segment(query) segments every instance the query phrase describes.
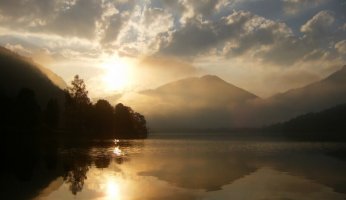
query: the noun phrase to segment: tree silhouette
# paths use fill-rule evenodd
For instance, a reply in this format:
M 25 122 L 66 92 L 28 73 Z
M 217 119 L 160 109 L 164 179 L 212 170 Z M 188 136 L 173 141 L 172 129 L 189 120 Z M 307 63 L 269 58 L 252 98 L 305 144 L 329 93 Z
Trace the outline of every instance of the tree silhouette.
M 147 126 L 146 127 L 146 122 L 145 118 L 142 114 L 135 112 L 133 115 L 134 124 L 134 128 L 136 133 L 139 138 L 146 138 L 148 133 Z
M 147 132 L 146 121 L 143 115 L 140 114 L 133 111 L 131 107 L 125 106 L 121 103 L 120 103 L 115 106 L 115 135 L 124 138 L 146 138 L 147 136 Z
M 60 119 L 60 108 L 57 100 L 55 99 L 50 99 L 48 103 L 47 104 L 45 112 L 44 120 L 47 125 L 51 128 L 52 128 L 56 129 L 59 125 Z
M 114 110 L 110 103 L 108 101 L 104 100 L 100 99 L 102 100 L 98 100 L 96 104 L 93 106 L 92 119 L 93 122 L 92 122 L 94 130 L 100 131 L 100 132 L 108 134 L 113 132 L 114 124 Z
M 71 83 L 72 86 L 67 88 L 69 94 L 74 101 L 77 106 L 82 106 L 89 105 L 91 104 L 90 100 L 88 96 L 88 92 L 85 85 L 84 80 L 79 78 L 79 75 L 75 75 L 74 79 Z
M 134 132 L 134 128 L 133 124 L 132 115 L 133 112 L 131 108 L 123 105 L 124 104 L 120 103 L 115 106 L 115 132 L 117 136 L 124 137 L 131 137 Z
M 66 124 L 67 128 L 74 130 L 82 131 L 86 130 L 88 122 L 89 122 L 90 118 L 91 103 L 89 98 L 87 89 L 83 79 L 80 79 L 78 75 L 76 75 L 71 83 L 71 87 L 70 88 L 69 86 L 65 92 L 65 116 Z

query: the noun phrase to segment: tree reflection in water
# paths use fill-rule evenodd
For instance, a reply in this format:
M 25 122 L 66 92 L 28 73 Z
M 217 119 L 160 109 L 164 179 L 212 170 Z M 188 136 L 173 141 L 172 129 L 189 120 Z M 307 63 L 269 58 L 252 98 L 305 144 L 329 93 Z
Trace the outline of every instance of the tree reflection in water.
M 90 168 L 94 166 L 97 168 L 107 168 L 113 159 L 117 164 L 121 164 L 124 162 L 129 160 L 122 148 L 126 148 L 132 146 L 131 141 L 123 141 L 115 140 L 115 147 L 110 147 L 104 146 L 95 148 L 73 149 L 66 149 L 61 155 L 64 173 L 63 176 L 65 183 L 69 184 L 69 188 L 71 192 L 75 195 L 83 189 L 84 183 L 87 178 L 87 174 Z
M 63 165 L 64 173 L 63 178 L 66 183 L 70 184 L 69 188 L 71 192 L 75 195 L 76 194 L 82 190 L 84 184 L 84 180 L 88 178 L 87 177 L 86 175 L 92 162 L 92 159 L 88 155 L 83 153 L 79 151 L 72 151 L 74 152 L 69 152 L 65 155 L 63 157 Z

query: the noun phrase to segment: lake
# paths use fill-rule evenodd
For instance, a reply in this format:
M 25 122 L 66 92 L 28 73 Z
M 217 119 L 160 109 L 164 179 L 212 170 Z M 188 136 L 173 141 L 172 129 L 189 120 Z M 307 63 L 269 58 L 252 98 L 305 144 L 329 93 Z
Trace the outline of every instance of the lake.
M 159 199 L 244 199 L 303 199 L 324 200 L 329 199 L 342 200 L 346 199 L 346 144 L 331 142 L 297 142 L 293 141 L 254 139 L 236 139 L 223 136 L 217 137 L 199 136 L 192 136 L 187 138 L 179 137 L 164 137 L 156 136 L 145 140 L 121 140 L 116 143 L 109 143 L 77 148 L 72 146 L 58 147 L 56 152 L 48 150 L 37 158 L 36 164 L 25 166 L 26 152 L 18 155 L 15 162 L 6 164 L 7 168 L 3 168 L 2 191 L 3 199 L 104 199 L 117 199 L 121 200 L 134 199 L 148 200 Z M 19 172 L 31 170 L 29 175 Z

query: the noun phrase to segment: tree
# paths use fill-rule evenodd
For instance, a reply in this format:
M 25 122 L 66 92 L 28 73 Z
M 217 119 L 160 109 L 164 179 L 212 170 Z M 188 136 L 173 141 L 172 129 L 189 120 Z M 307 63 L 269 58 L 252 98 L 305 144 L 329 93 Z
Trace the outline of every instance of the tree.
M 92 117 L 93 125 L 95 130 L 103 132 L 108 134 L 113 132 L 114 123 L 113 118 L 114 120 L 114 110 L 110 103 L 108 101 L 101 99 L 102 100 L 98 100 L 96 104 L 93 107 Z
M 146 138 L 148 133 L 147 127 L 146 126 L 146 122 L 145 117 L 141 114 L 136 112 L 134 113 L 133 114 L 134 128 L 136 133 L 139 138 Z
M 86 86 L 83 79 L 80 79 L 78 75 L 76 75 L 71 83 L 71 87 L 68 87 L 65 91 L 65 122 L 67 127 L 75 130 L 82 131 L 86 129 L 89 121 L 90 121 L 90 115 L 91 107 L 92 105 L 88 96 L 88 92 L 86 88 Z
M 122 137 L 131 137 L 134 131 L 133 126 L 132 114 L 133 112 L 131 108 L 123 105 L 124 104 L 120 103 L 115 106 L 115 131 L 117 136 Z
M 72 86 L 67 88 L 67 90 L 73 100 L 77 107 L 78 106 L 88 106 L 91 104 L 90 100 L 88 96 L 88 92 L 86 88 L 86 83 L 85 85 L 84 80 L 79 78 L 79 75 L 75 75 L 74 79 L 71 83 Z
M 115 106 L 115 130 L 116 134 L 118 137 L 129 138 L 146 138 L 147 136 L 147 132 L 146 121 L 144 117 L 144 116 L 139 113 L 133 111 L 131 107 L 125 106 L 120 103 Z

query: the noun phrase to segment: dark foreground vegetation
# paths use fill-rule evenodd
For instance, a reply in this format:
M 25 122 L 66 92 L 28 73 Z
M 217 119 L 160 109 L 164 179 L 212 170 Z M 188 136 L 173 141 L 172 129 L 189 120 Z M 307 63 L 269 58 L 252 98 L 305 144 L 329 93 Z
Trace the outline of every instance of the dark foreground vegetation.
M 126 157 L 116 156 L 108 149 L 114 146 L 113 139 L 119 139 L 123 138 L 130 139 L 146 138 L 148 133 L 144 116 L 121 104 L 113 106 L 103 99 L 94 103 L 90 101 L 84 81 L 76 76 L 66 91 L 59 88 L 66 88 L 62 79 L 47 69 L 38 66 L 29 59 L 18 55 L 0 46 L 0 137 L 1 141 L 0 148 L 1 157 L 0 174 L 1 199 L 33 199 L 45 188 L 59 177 L 62 177 L 63 181 L 68 184 L 72 193 L 76 194 L 81 191 L 89 169 L 92 165 L 98 168 L 106 168 L 114 160 L 119 163 L 126 161 Z M 103 150 L 96 155 L 89 153 L 95 146 Z M 128 145 L 131 143 L 121 143 L 119 147 Z
M 86 133 L 87 136 L 98 139 L 125 138 L 129 139 L 142 138 L 146 138 L 148 133 L 144 116 L 139 113 L 135 112 L 130 108 L 120 103 L 113 107 L 107 100 L 98 100 L 94 105 L 90 102 L 84 81 L 76 75 L 74 80 L 70 83 L 73 85 L 67 89 L 65 93 L 66 97 L 65 104 L 65 109 L 63 114 L 64 118 L 64 124 L 66 129 L 75 132 Z
M 0 186 L 3 192 L 2 197 L 9 199 L 29 199 L 33 198 L 50 183 L 59 177 L 63 178 L 64 182 L 68 184 L 73 195 L 82 190 L 88 169 L 93 165 L 99 168 L 107 168 L 113 158 L 119 163 L 126 161 L 126 157 L 115 156 L 108 149 L 114 146 L 113 139 L 139 139 L 146 138 L 148 133 L 144 116 L 134 111 L 130 108 L 120 103 L 113 107 L 107 100 L 100 100 L 93 104 L 90 100 L 83 80 L 76 76 L 71 85 L 65 92 L 65 102 L 62 106 L 57 99 L 50 99 L 45 107 L 41 107 L 33 90 L 26 88 L 21 89 L 15 97 L 11 97 L 4 92 L 0 91 L 0 112 L 1 140 L 0 151 L 2 155 L 0 170 Z M 90 156 L 89 152 L 95 146 L 104 148 L 104 152 L 98 152 L 97 157 Z M 117 145 L 127 146 L 131 143 L 123 143 Z
M 67 137 L 85 139 L 102 139 L 125 138 L 129 139 L 146 138 L 148 133 L 144 116 L 134 111 L 130 108 L 120 103 L 113 107 L 107 100 L 99 100 L 93 105 L 89 98 L 84 81 L 77 76 L 75 78 L 72 82 L 72 86 L 65 91 L 65 105 L 62 107 L 56 99 L 50 99 L 45 108 L 41 108 L 37 101 L 35 93 L 32 89 L 22 88 L 15 98 L 11 98 L 2 93 L 0 94 L 1 104 L 1 126 L 4 133 L 2 136 L 11 135 L 25 135 L 29 137 L 31 135 L 41 136 L 45 134 L 49 137 L 58 134 Z

